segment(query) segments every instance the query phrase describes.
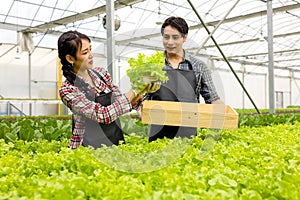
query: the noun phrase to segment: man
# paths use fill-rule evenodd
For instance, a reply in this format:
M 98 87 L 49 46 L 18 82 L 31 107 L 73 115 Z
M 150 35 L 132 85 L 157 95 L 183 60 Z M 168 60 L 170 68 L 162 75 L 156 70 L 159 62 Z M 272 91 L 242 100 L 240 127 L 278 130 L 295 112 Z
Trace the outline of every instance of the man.
M 183 45 L 186 41 L 188 36 L 188 26 L 186 22 L 183 18 L 173 16 L 166 19 L 162 25 L 161 32 L 163 39 L 163 45 L 165 49 L 164 55 L 165 57 L 165 65 L 164 69 L 169 78 L 168 82 L 162 84 L 160 89 L 154 93 L 147 93 L 145 99 L 155 100 L 198 103 L 201 94 L 206 103 L 211 104 L 223 103 L 217 93 L 211 77 L 210 71 L 204 62 L 189 54 L 183 49 Z M 151 125 L 150 131 L 149 142 L 156 140 L 156 139 L 165 137 L 172 138 L 176 136 L 183 137 L 189 137 L 197 135 L 197 128 L 191 127 L 166 126 L 158 125 Z

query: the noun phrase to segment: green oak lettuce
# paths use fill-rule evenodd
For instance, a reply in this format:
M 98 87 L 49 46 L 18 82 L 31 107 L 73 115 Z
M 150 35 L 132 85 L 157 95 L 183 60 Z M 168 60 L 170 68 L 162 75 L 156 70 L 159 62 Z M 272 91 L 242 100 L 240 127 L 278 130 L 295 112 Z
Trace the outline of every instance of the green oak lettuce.
M 130 66 L 127 70 L 126 72 L 128 77 L 130 78 L 131 86 L 133 90 L 141 90 L 145 87 L 145 83 L 143 80 L 144 77 L 150 77 L 155 80 L 158 80 L 162 82 L 166 82 L 169 78 L 164 74 L 167 73 L 161 69 L 165 66 L 164 61 L 164 57 L 163 52 L 159 51 L 155 51 L 157 52 L 153 54 L 148 56 L 144 54 L 140 53 L 138 54 L 137 58 L 129 58 L 128 62 Z

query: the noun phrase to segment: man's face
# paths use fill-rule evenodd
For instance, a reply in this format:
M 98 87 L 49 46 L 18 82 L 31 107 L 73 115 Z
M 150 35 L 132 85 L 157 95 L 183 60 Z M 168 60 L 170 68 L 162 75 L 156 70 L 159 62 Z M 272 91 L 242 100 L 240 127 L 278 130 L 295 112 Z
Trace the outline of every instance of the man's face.
M 163 45 L 168 54 L 181 54 L 183 48 L 182 47 L 187 38 L 187 34 L 184 36 L 175 28 L 171 26 L 166 26 L 163 32 Z

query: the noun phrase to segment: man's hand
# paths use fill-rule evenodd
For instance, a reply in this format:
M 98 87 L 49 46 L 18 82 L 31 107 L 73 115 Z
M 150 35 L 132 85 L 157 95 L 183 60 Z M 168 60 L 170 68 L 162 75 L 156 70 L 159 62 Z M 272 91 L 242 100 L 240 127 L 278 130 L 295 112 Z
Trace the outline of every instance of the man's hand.
M 143 96 L 146 92 L 153 93 L 160 89 L 161 85 L 161 82 L 159 81 L 154 81 L 152 82 L 151 82 L 145 85 L 144 89 L 140 90 L 142 91 L 137 91 L 137 95 Z
M 152 93 L 153 93 L 160 89 L 161 86 L 161 82 L 159 81 L 155 81 L 151 82 L 148 86 L 147 92 Z
M 143 77 L 143 80 L 142 78 L 144 85 L 145 83 L 145 88 L 141 91 L 140 92 L 142 95 L 147 92 L 152 93 L 153 93 L 160 89 L 161 85 L 161 83 L 157 78 L 149 76 L 145 76 L 147 77 Z

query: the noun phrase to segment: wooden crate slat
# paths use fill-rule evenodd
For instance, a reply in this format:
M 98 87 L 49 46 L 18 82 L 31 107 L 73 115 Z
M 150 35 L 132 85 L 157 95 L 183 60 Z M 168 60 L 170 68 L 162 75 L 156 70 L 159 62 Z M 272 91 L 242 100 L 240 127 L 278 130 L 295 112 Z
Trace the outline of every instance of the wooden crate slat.
M 228 129 L 237 129 L 238 125 L 238 116 L 237 112 L 228 105 L 216 104 L 202 104 L 196 103 L 176 102 L 162 101 L 148 100 L 143 102 L 142 117 L 142 123 L 147 124 L 171 125 L 176 126 L 199 127 L 205 128 Z

